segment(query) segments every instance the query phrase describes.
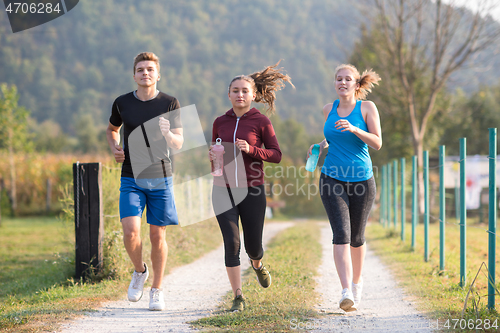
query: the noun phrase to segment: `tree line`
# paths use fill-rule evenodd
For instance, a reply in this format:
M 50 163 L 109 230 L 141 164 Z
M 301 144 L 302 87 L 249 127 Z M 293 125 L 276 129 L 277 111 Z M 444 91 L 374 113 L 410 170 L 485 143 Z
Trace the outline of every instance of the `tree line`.
M 0 149 L 22 152 L 24 148 L 51 152 L 107 152 L 105 132 L 112 102 L 117 96 L 134 89 L 132 59 L 139 51 L 150 50 L 160 55 L 162 78 L 158 88 L 179 98 L 181 105 L 196 104 L 207 139 L 210 135 L 212 121 L 230 107 L 227 97 L 227 85 L 234 75 L 249 74 L 280 59 L 297 88 L 278 92 L 277 114 L 273 119 L 287 163 L 305 163 L 305 150 L 321 136 L 323 123 L 322 106 L 334 99 L 333 69 L 338 63 L 349 62 L 361 69 L 374 68 L 384 79 L 369 97 L 378 105 L 382 122 L 384 149 L 371 153 L 375 165 L 381 165 L 391 158 L 420 154 L 422 150 L 436 151 L 438 144 L 449 144 L 448 154 L 458 154 L 457 138 L 467 136 L 471 153 L 485 153 L 485 127 L 499 123 L 500 83 L 495 71 L 478 70 L 478 66 L 500 67 L 500 59 L 493 56 L 497 50 L 500 25 L 488 16 L 428 0 L 382 1 L 366 0 L 355 6 L 343 1 L 293 0 L 256 1 L 246 4 L 235 0 L 178 2 L 108 0 L 81 2 L 77 8 L 49 25 L 12 35 L 5 16 L 0 17 L 0 80 L 7 83 L 2 90 L 3 106 L 15 100 L 25 122 L 27 144 L 22 148 L 9 148 L 7 120 L 0 132 Z M 495 2 L 482 0 L 483 7 Z

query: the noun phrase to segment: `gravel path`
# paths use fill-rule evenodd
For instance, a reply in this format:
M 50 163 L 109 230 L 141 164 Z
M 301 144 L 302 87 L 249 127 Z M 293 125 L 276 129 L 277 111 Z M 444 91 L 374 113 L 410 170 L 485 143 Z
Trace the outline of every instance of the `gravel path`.
M 413 307 L 409 298 L 397 285 L 389 271 L 373 253 L 368 249 L 363 273 L 364 281 L 363 295 L 360 308 L 356 311 L 346 313 L 337 306 L 341 296 L 341 286 L 333 260 L 332 232 L 329 224 L 325 224 L 322 230 L 323 261 L 319 269 L 318 286 L 316 290 L 322 295 L 318 309 L 327 316 L 309 323 L 309 328 L 306 323 L 301 323 L 303 327 L 313 332 L 432 332 L 431 328 L 433 324 Z M 298 327 L 299 323 L 295 322 L 292 327 Z
M 164 280 L 164 291 L 166 303 L 166 310 L 161 312 L 148 311 L 149 289 L 145 290 L 143 298 L 138 302 L 134 303 L 124 300 L 107 303 L 101 308 L 75 321 L 64 324 L 59 332 L 63 333 L 114 332 L 118 333 L 137 332 L 194 332 L 187 322 L 208 316 L 216 310 L 223 297 L 230 289 L 223 262 L 223 245 L 190 264 L 174 269 Z M 322 229 L 323 260 L 319 269 L 318 286 L 316 290 L 323 296 L 316 309 L 326 315 L 320 319 L 303 323 L 291 320 L 290 328 L 304 328 L 311 332 L 431 332 L 432 323 L 416 310 L 409 299 L 397 285 L 388 270 L 372 252 L 368 250 L 364 271 L 364 292 L 360 310 L 346 313 L 338 307 L 341 289 L 333 260 L 331 239 L 332 233 L 329 225 L 325 223 Z M 286 223 L 266 223 L 264 230 L 264 244 L 268 243 L 277 233 L 293 225 L 290 221 Z M 249 265 L 245 255 L 242 255 L 242 270 L 248 269 Z
M 107 303 L 95 312 L 88 313 L 85 317 L 69 323 L 63 324 L 60 330 L 61 333 L 80 333 L 97 332 L 101 333 L 156 332 L 190 332 L 194 331 L 186 322 L 192 321 L 210 315 L 217 307 L 226 293 L 231 290 L 224 265 L 223 258 L 223 245 L 190 264 L 176 268 L 164 278 L 164 293 L 166 305 L 166 310 L 160 312 L 148 310 L 149 302 L 149 288 L 144 290 L 144 295 L 139 302 L 131 302 L 124 300 Z M 266 223 L 264 230 L 264 244 L 268 243 L 277 233 L 293 225 L 290 221 L 281 223 Z M 248 269 L 249 265 L 246 255 L 242 249 L 241 271 Z

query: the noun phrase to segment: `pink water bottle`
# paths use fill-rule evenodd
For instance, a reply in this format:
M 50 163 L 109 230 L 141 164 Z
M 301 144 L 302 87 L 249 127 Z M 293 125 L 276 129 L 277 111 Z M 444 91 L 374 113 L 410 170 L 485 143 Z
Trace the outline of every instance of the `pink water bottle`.
M 212 151 L 215 153 L 216 157 L 215 159 L 211 161 L 211 174 L 214 176 L 222 176 L 223 174 L 223 162 L 224 146 L 220 143 L 223 141 L 219 138 L 216 139 L 216 144 L 212 147 Z

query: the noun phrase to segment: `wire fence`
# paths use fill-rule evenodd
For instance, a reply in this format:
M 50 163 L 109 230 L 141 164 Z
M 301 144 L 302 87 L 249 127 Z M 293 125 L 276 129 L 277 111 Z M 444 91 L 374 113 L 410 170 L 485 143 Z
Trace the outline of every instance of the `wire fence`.
M 455 176 L 455 211 L 458 223 L 447 221 L 446 217 L 451 211 L 446 209 L 445 176 L 445 147 L 441 146 L 439 152 L 439 163 L 434 166 L 429 166 L 429 156 L 426 150 L 423 155 L 423 179 L 424 192 L 424 214 L 417 213 L 419 202 L 417 196 L 418 184 L 417 177 L 418 169 L 416 156 L 413 156 L 411 196 L 412 247 L 415 247 L 415 226 L 423 215 L 424 226 L 424 260 L 429 262 L 429 227 L 430 219 L 440 224 L 440 269 L 444 271 L 445 261 L 444 253 L 445 237 L 445 230 L 444 225 L 451 225 L 460 227 L 460 285 L 464 288 L 466 279 L 466 228 L 473 228 L 481 230 L 488 234 L 488 260 L 489 264 L 488 295 L 488 309 L 495 309 L 495 287 L 496 239 L 499 235 L 496 230 L 498 216 L 497 179 L 497 137 L 496 128 L 489 128 L 490 147 L 488 160 L 488 186 L 489 190 L 488 203 L 488 216 L 489 224 L 488 229 L 467 223 L 466 188 L 469 184 L 466 183 L 466 138 L 460 139 L 460 158 L 455 162 L 459 164 L 459 179 L 460 185 L 457 189 L 457 184 Z M 404 242 L 404 225 L 406 220 L 405 203 L 407 192 L 405 188 L 405 159 L 401 158 L 400 174 L 398 168 L 398 160 L 393 160 L 382 167 L 380 204 L 379 205 L 380 223 L 386 226 L 397 226 L 399 220 L 401 224 L 401 238 Z M 439 169 L 439 205 L 440 217 L 433 216 L 430 211 L 429 170 Z M 476 188 L 476 193 L 479 197 L 479 208 L 482 215 L 481 189 L 483 185 L 477 181 Z M 471 172 L 477 176 L 481 171 L 476 169 Z M 399 207 L 398 194 L 401 198 L 403 203 Z M 402 211 L 399 219 L 398 210 Z M 401 182 L 398 190 L 398 181 Z

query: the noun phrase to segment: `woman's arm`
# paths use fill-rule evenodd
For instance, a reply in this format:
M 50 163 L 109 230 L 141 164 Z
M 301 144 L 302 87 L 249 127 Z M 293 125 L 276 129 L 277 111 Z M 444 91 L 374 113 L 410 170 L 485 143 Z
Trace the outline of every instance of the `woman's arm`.
M 268 120 L 263 123 L 261 134 L 261 138 L 263 145 L 264 143 L 265 148 L 261 148 L 249 145 L 245 140 L 238 140 L 235 143 L 241 150 L 245 152 L 253 158 L 272 163 L 279 163 L 282 157 L 282 153 L 277 140 L 274 129 L 270 121 L 266 118 Z
M 338 120 L 335 124 L 335 129 L 341 129 L 341 132 L 348 131 L 354 134 L 364 142 L 371 147 L 378 150 L 382 147 L 382 138 L 380 120 L 378 111 L 374 103 L 370 101 L 363 101 L 361 105 L 361 110 L 366 122 L 368 131 L 365 131 L 359 128 L 352 125 L 348 120 L 344 119 Z

